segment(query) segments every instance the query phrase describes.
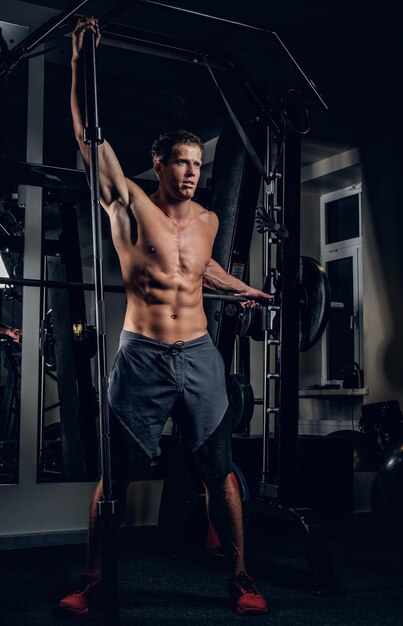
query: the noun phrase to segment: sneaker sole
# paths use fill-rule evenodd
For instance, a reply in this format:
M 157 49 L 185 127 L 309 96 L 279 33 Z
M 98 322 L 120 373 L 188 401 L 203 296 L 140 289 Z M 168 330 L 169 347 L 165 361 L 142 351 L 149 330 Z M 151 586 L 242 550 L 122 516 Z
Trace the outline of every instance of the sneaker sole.
M 267 607 L 261 609 L 257 608 L 251 608 L 235 609 L 236 614 L 261 614 L 269 612 Z
M 83 609 L 76 609 L 64 606 L 59 606 L 59 610 L 65 613 L 68 613 L 76 615 L 87 615 L 89 612 L 89 608 L 87 607 Z

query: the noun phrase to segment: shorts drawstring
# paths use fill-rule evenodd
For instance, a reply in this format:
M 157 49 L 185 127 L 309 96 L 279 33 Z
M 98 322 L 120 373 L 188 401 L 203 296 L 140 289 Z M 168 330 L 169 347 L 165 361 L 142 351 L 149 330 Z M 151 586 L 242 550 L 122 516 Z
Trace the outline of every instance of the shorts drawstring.
M 166 352 L 174 356 L 175 356 L 179 354 L 183 349 L 184 343 L 186 342 L 182 341 L 177 341 L 167 346 Z

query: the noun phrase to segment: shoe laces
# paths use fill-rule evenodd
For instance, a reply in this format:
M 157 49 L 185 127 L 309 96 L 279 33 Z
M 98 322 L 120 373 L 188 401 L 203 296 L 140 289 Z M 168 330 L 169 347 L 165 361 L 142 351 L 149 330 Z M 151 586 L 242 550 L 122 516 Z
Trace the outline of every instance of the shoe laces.
M 68 595 L 70 596 L 79 595 L 83 595 L 90 591 L 92 588 L 98 584 L 99 580 L 93 577 L 88 575 L 84 575 L 81 579 L 76 589 Z
M 256 588 L 255 584 L 252 578 L 245 572 L 241 571 L 233 580 L 233 584 L 244 594 L 248 594 L 259 595 L 259 593 Z

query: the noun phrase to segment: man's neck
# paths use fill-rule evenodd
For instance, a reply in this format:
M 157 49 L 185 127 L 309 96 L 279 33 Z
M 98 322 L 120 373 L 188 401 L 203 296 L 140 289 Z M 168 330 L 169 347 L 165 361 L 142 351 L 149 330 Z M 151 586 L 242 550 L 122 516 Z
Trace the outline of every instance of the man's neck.
M 182 221 L 187 219 L 190 217 L 191 209 L 191 198 L 183 201 L 173 198 L 160 189 L 150 196 L 151 200 L 171 219 L 174 221 Z

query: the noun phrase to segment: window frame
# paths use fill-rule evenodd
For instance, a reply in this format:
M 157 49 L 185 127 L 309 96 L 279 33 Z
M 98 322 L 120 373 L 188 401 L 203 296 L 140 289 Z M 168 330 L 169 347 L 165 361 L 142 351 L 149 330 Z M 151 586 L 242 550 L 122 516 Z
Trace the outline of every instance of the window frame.
M 351 257 L 353 264 L 353 298 L 354 314 L 353 318 L 354 328 L 354 359 L 362 368 L 363 358 L 363 295 L 362 250 L 362 212 L 361 208 L 362 186 L 360 183 L 347 188 L 320 195 L 320 220 L 321 242 L 321 263 L 327 272 L 327 264 L 331 261 Z M 359 228 L 359 236 L 353 238 L 326 244 L 326 206 L 330 201 L 358 194 Z M 323 383 L 337 383 L 341 385 L 343 381 L 339 379 L 330 380 L 329 376 L 328 359 L 329 346 L 328 325 L 321 338 L 321 350 L 322 356 L 321 371 Z

